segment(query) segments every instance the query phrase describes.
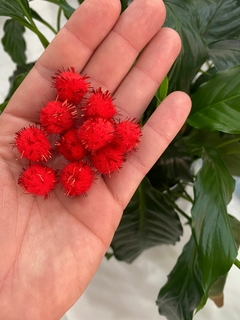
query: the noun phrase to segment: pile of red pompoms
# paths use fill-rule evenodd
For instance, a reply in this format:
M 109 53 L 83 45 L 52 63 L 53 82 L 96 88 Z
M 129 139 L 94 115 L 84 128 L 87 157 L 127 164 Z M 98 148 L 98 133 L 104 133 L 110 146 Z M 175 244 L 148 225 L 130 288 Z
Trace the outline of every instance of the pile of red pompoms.
M 88 77 L 76 73 L 74 67 L 69 69 L 57 72 L 53 79 L 52 85 L 57 91 L 55 100 L 47 102 L 45 106 L 41 109 L 39 122 L 22 129 L 15 134 L 15 144 L 21 156 L 29 161 L 28 165 L 19 176 L 18 183 L 26 192 L 47 197 L 59 181 L 62 185 L 67 196 L 77 196 L 86 192 L 91 186 L 97 174 L 109 174 L 121 168 L 126 158 L 126 154 L 137 146 L 140 140 L 141 132 L 140 126 L 136 121 L 128 119 L 123 120 L 117 119 L 117 110 L 110 93 L 99 88 L 95 90 L 91 88 L 91 84 Z M 53 154 L 66 158 L 66 163 L 60 172 L 54 171 L 53 162 L 51 166 L 47 165 Z

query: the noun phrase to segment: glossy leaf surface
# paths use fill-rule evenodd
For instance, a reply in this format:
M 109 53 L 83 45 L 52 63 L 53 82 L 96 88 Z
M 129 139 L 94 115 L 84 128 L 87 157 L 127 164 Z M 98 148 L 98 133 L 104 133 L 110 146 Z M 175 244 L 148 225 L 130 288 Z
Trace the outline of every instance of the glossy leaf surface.
M 52 3 L 53 3 L 59 6 L 63 11 L 66 18 L 69 19 L 71 15 L 72 15 L 75 10 L 72 6 L 70 6 L 68 2 L 64 0 L 44 0 Z
M 237 47 L 238 39 L 240 32 L 239 16 L 240 16 L 240 0 L 221 0 L 217 1 L 207 0 L 193 0 L 189 1 L 173 0 L 165 0 L 167 11 L 167 17 L 164 25 L 170 27 L 177 31 L 181 38 L 182 42 L 182 49 L 180 54 L 169 74 L 170 84 L 170 91 L 177 90 L 182 90 L 189 93 L 192 82 L 194 78 L 204 63 L 209 60 L 213 61 L 217 69 L 220 70 L 237 65 L 239 60 L 239 47 Z
M 152 185 L 159 190 L 163 191 L 167 190 L 180 182 L 178 181 L 191 182 L 193 179 L 191 169 L 192 159 L 181 144 L 179 140 L 178 142 L 171 144 L 156 163 L 147 175 L 150 180 Z
M 129 263 L 135 259 L 146 249 L 157 245 L 166 244 L 175 244 L 179 239 L 182 234 L 182 227 L 178 217 L 171 204 L 166 199 L 162 193 L 152 187 L 146 177 L 140 185 L 124 212 L 122 219 L 113 239 L 111 246 L 114 252 L 115 257 L 119 260 L 123 260 Z
M 4 16 L 21 19 L 24 20 L 24 13 L 23 9 L 19 3 L 17 1 L 13 0 L 1 0 L 0 3 L 0 16 Z
M 210 147 L 205 147 L 203 153 L 203 164 L 197 175 L 194 185 L 194 203 L 192 209 L 192 222 L 193 232 L 197 246 L 198 252 L 198 262 L 202 275 L 202 281 L 205 294 L 206 296 L 209 289 L 216 280 L 227 273 L 231 267 L 237 255 L 237 250 L 230 223 L 227 211 L 227 205 L 231 199 L 235 184 L 234 180 L 229 173 L 224 164 L 219 153 L 214 149 Z
M 219 72 L 213 76 L 210 80 L 202 85 L 192 97 L 193 109 L 188 119 L 188 123 L 195 128 L 212 131 L 220 131 L 228 133 L 240 133 L 240 110 L 239 106 L 240 96 L 240 64 L 238 66 Z
M 217 306 L 221 307 L 223 304 L 223 294 L 224 288 L 227 278 L 228 274 L 221 276 L 211 287 L 209 291 L 209 298 L 210 298 L 214 301 Z M 239 249 L 240 243 L 240 221 L 239 221 L 234 217 L 229 215 L 229 218 L 232 229 L 233 235 L 237 246 Z M 222 301 L 222 305 L 221 303 Z
M 200 0 L 194 0 L 194 4 L 196 12 L 198 16 L 198 20 L 199 30 L 207 42 L 208 44 L 213 43 L 217 40 L 222 40 L 231 38 L 239 36 L 240 32 L 239 15 L 240 17 L 240 1 L 238 0 Z
M 167 283 L 163 286 L 159 293 L 157 301 L 158 308 L 160 314 L 166 316 L 168 320 L 192 320 L 194 311 L 200 302 L 203 295 L 203 290 L 201 284 L 201 274 L 198 268 L 197 263 L 198 257 L 196 247 L 193 238 L 192 237 L 188 243 L 185 246 L 176 264 L 170 274 L 169 274 Z
M 198 30 L 198 28 L 195 15 L 193 13 L 194 7 L 191 2 L 192 1 L 185 2 L 178 0 L 166 0 L 165 3 L 167 10 L 167 15 L 165 23 L 165 26 L 170 27 L 176 30 L 180 36 L 182 41 L 182 49 L 179 56 L 169 74 L 169 87 L 171 92 L 175 90 L 182 90 L 189 93 L 191 83 L 195 75 L 206 60 L 208 54 L 206 46 L 204 41 Z
M 4 35 L 2 39 L 2 43 L 6 52 L 10 55 L 13 61 L 19 65 L 24 65 L 26 62 L 26 54 L 25 56 L 26 44 L 23 35 L 25 31 L 25 28 L 18 22 L 12 19 L 7 19 L 4 25 Z
M 240 39 L 238 38 L 234 38 L 236 39 L 232 39 L 222 40 L 214 43 L 209 46 L 210 50 L 209 55 L 209 57 L 213 62 L 215 66 L 218 71 L 226 69 L 240 64 Z

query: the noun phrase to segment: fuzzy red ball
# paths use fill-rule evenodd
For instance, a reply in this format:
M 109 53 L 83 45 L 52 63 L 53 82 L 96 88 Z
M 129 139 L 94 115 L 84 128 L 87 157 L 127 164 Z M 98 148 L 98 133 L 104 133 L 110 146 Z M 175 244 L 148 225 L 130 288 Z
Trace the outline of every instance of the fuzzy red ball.
M 67 69 L 67 71 L 60 71 L 53 77 L 53 87 L 55 87 L 58 95 L 62 101 L 68 100 L 69 102 L 73 104 L 77 104 L 80 102 L 87 92 L 91 84 L 87 82 L 88 77 L 83 76 L 78 73 L 76 73 L 74 67 Z
M 60 180 L 65 190 L 65 194 L 68 196 L 78 196 L 85 193 L 91 186 L 93 182 L 95 176 L 94 172 L 91 167 L 87 163 L 83 162 L 72 162 L 68 164 L 67 164 L 62 171 L 60 176 Z
M 35 162 L 43 161 L 47 161 L 51 156 L 51 146 L 46 134 L 42 129 L 37 127 L 38 126 L 30 125 L 29 127 L 23 128 L 15 134 L 15 144 L 22 157 L 27 159 L 31 161 L 37 161 Z
M 103 92 L 101 88 L 96 89 L 98 90 L 93 90 L 92 94 L 89 96 L 83 109 L 84 113 L 86 117 L 101 117 L 106 119 L 110 119 L 115 116 L 116 112 L 116 108 L 114 104 L 113 105 L 113 100 L 109 91 Z
M 115 130 L 113 122 L 109 120 L 101 118 L 91 118 L 87 120 L 83 122 L 83 123 L 78 130 L 78 136 L 80 140 L 85 147 L 87 149 L 90 151 L 94 151 L 104 146 L 110 142 L 113 139 Z
M 48 138 L 55 135 L 51 138 L 56 139 L 56 134 L 59 134 L 59 139 L 55 144 L 55 153 L 57 157 L 63 155 L 69 163 L 63 169 L 60 175 L 60 180 L 67 196 L 74 197 L 85 193 L 91 186 L 97 173 L 110 175 L 113 171 L 120 170 L 126 158 L 127 153 L 139 145 L 141 133 L 141 128 L 135 121 L 130 119 L 115 121 L 117 110 L 109 91 L 103 91 L 101 87 L 92 91 L 91 83 L 86 80 L 90 77 L 79 75 L 73 67 L 59 71 L 52 78 L 52 85 L 57 91 L 56 100 L 47 102 L 40 112 L 39 126 L 36 124 L 22 129 L 16 133 L 15 144 L 22 157 L 30 161 L 31 165 L 22 172 L 17 182 L 26 192 L 47 197 L 54 188 L 57 182 L 56 174 L 53 169 L 39 163 L 46 162 L 51 156 L 51 145 Z M 77 104 L 80 104 L 82 118 L 78 118 Z
M 125 159 L 122 151 L 118 149 L 115 145 L 111 144 L 109 144 L 98 150 L 93 154 L 91 156 L 91 161 L 94 167 L 102 174 L 109 174 L 116 170 L 118 170 L 119 171 Z
M 38 164 L 33 164 L 23 171 L 18 180 L 18 184 L 27 192 L 31 194 L 47 197 L 52 190 L 53 190 L 57 183 L 57 181 L 55 173 L 53 169 L 49 167 Z
M 71 161 L 75 161 L 83 159 L 86 156 L 87 152 L 86 150 L 79 140 L 77 132 L 78 132 L 78 130 L 74 128 L 67 130 L 63 135 L 62 135 L 60 139 L 56 144 L 57 149 L 67 160 Z
M 116 133 L 114 141 L 117 145 L 117 147 L 125 153 L 130 151 L 135 147 L 137 147 L 140 141 L 141 131 L 140 125 L 133 120 L 128 120 L 120 121 L 115 125 L 115 131 Z
M 53 100 L 55 101 L 51 101 L 47 102 L 45 106 L 41 109 L 40 116 L 40 123 L 43 128 L 49 133 L 57 134 L 61 133 L 66 130 L 73 126 L 75 119 L 77 115 L 77 111 L 75 106 L 70 104 L 65 100 L 64 102 L 57 100 Z

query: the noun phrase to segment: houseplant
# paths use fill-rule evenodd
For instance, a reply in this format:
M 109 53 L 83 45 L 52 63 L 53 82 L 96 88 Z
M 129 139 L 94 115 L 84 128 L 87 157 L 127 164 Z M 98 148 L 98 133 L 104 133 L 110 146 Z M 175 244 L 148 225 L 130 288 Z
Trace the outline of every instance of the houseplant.
M 178 59 L 163 82 L 142 118 L 143 124 L 167 94 L 175 90 L 183 90 L 192 97 L 193 109 L 185 125 L 178 135 L 142 182 L 125 211 L 118 229 L 112 242 L 113 253 L 108 253 L 107 258 L 113 254 L 117 259 L 130 263 L 147 248 L 162 244 L 175 244 L 181 237 L 183 230 L 179 215 L 183 217 L 191 230 L 192 235 L 170 274 L 167 282 L 160 291 L 157 299 L 158 311 L 169 319 L 192 319 L 194 311 L 203 307 L 208 297 L 213 297 L 219 305 L 227 273 L 233 264 L 239 267 L 240 261 L 236 260 L 237 248 L 240 243 L 240 223 L 226 211 L 234 189 L 234 176 L 240 176 L 238 163 L 240 151 L 239 145 L 240 133 L 238 105 L 240 72 L 239 28 L 238 21 L 240 10 L 240 0 L 221 0 L 217 1 L 203 0 L 193 1 L 166 0 L 167 14 L 165 25 L 177 29 L 182 39 L 183 47 Z M 0 15 L 8 17 L 4 27 L 3 46 L 16 64 L 16 70 L 11 80 L 11 89 L 1 107 L 2 111 L 14 91 L 24 78 L 34 63 L 26 64 L 24 32 L 25 27 L 36 33 L 45 48 L 48 44 L 48 40 L 34 22 L 39 21 L 56 33 L 60 29 L 62 13 L 68 19 L 74 10 L 66 1 L 56 0 L 48 1 L 55 4 L 58 12 L 56 30 L 35 11 L 31 7 L 31 1 L 23 0 L 0 0 Z M 192 204 L 191 216 L 182 211 L 177 201 L 181 197 Z M 196 160 L 202 160 L 201 168 L 196 174 L 193 169 Z M 195 192 L 192 197 L 188 192 L 188 185 Z M 122 1 L 122 10 L 128 6 L 127 1 Z

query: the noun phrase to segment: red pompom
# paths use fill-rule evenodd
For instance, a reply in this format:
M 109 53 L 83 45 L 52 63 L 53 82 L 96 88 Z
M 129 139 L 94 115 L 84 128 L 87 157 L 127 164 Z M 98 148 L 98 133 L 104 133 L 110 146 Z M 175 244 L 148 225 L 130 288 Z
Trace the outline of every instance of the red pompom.
M 53 101 L 49 101 L 42 109 L 40 113 L 40 123 L 43 128 L 49 133 L 59 134 L 68 129 L 74 124 L 74 119 L 76 118 L 77 114 L 76 107 L 70 104 L 69 105 L 67 101 L 64 102 L 57 100 Z
M 83 109 L 84 113 L 86 117 L 101 117 L 107 119 L 109 119 L 116 115 L 116 109 L 114 103 L 113 105 L 113 100 L 109 91 L 103 92 L 101 88 L 96 89 L 98 90 L 93 90 L 93 92 L 89 97 L 86 102 L 85 106 Z
M 68 100 L 69 102 L 73 104 L 77 104 L 80 102 L 87 92 L 90 85 L 86 80 L 89 78 L 81 76 L 79 73 L 76 73 L 74 68 L 73 67 L 64 71 L 59 71 L 53 79 L 53 87 L 55 87 L 58 95 L 62 101 Z
M 91 160 L 94 167 L 102 174 L 109 174 L 116 170 L 118 170 L 119 171 L 125 159 L 122 151 L 118 149 L 115 145 L 111 144 L 109 144 L 98 150 L 93 154 L 91 156 Z
M 27 192 L 36 195 L 45 196 L 46 199 L 49 193 L 49 192 L 53 190 L 57 182 L 56 176 L 54 171 L 53 169 L 46 166 L 43 166 L 39 164 L 35 164 L 28 167 L 28 168 L 23 171 L 18 180 L 18 184 Z
M 117 147 L 125 153 L 130 151 L 135 147 L 137 147 L 140 141 L 141 131 L 139 124 L 133 121 L 129 120 L 127 120 L 116 123 L 115 128 L 116 133 L 114 141 L 117 145 Z
M 45 132 L 41 129 L 33 125 L 26 128 L 23 128 L 15 134 L 15 144 L 22 157 L 23 157 L 31 161 L 37 161 L 35 162 L 43 161 L 47 161 L 51 156 L 50 149 L 51 151 L 51 146 Z
M 82 76 L 74 71 L 76 70 L 72 67 L 58 72 L 52 78 L 52 85 L 57 91 L 56 100 L 47 102 L 40 112 L 39 126 L 36 124 L 20 130 L 15 137 L 15 144 L 22 157 L 31 161 L 31 166 L 24 170 L 19 177 L 18 182 L 26 192 L 47 197 L 49 192 L 53 190 L 57 182 L 55 172 L 50 168 L 39 164 L 39 162 L 47 161 L 51 156 L 51 145 L 49 136 L 55 139 L 58 134 L 60 139 L 55 144 L 55 151 L 54 156 L 64 156 L 69 163 L 63 169 L 60 175 L 60 180 L 67 196 L 77 196 L 83 194 L 90 188 L 97 173 L 110 175 L 113 171 L 120 170 L 126 158 L 127 153 L 139 145 L 141 133 L 141 127 L 133 120 L 115 121 L 117 110 L 109 91 L 103 91 L 101 87 L 92 91 L 91 83 L 86 80 L 90 77 Z M 81 118 L 78 118 L 78 111 L 76 105 L 80 103 L 84 99 L 81 105 Z
M 82 194 L 86 192 L 91 186 L 93 182 L 95 175 L 92 169 L 87 163 L 83 162 L 73 162 L 68 164 L 67 164 L 62 171 L 60 176 L 60 180 L 65 190 L 66 195 L 69 196 L 77 196 Z
M 75 161 L 83 159 L 86 156 L 87 152 L 83 145 L 80 143 L 77 132 L 78 130 L 74 128 L 70 129 L 62 135 L 60 139 L 56 144 L 57 149 L 67 160 L 71 161 Z
M 78 136 L 80 140 L 87 150 L 94 151 L 102 147 L 107 144 L 113 139 L 115 130 L 113 122 L 106 119 L 100 118 L 91 118 L 83 122 L 83 123 L 78 130 Z

